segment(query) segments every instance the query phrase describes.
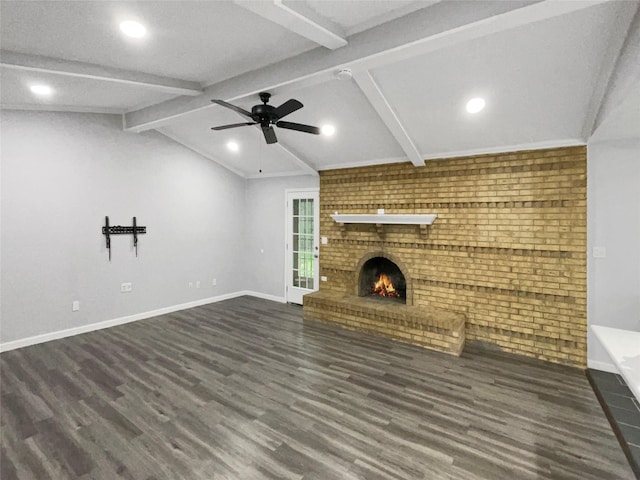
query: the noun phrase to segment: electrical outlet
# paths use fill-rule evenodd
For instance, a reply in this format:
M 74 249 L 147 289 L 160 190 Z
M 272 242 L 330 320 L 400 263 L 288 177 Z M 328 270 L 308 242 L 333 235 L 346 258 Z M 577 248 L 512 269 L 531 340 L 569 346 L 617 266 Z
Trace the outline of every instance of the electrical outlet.
M 196 288 L 200 288 L 201 283 L 200 281 L 196 281 Z
M 132 292 L 132 283 L 130 282 L 124 282 L 126 283 L 121 283 L 121 287 L 120 291 L 121 293 L 125 293 Z
M 379 215 L 383 215 L 385 213 L 385 209 L 377 209 L 377 214 Z
M 193 288 L 193 282 L 189 282 L 188 285 L 189 288 Z
M 321 239 L 321 244 L 325 245 L 328 244 L 328 237 L 324 236 L 322 236 Z
M 217 284 L 217 279 L 215 278 L 213 278 L 212 282 L 212 286 L 216 286 Z
M 594 247 L 593 250 L 593 257 L 596 258 L 606 258 L 606 247 Z
M 72 304 L 72 311 L 79 311 L 80 309 L 80 302 L 78 301 L 73 301 Z
M 325 276 L 321 276 L 320 278 L 322 282 L 326 282 L 327 281 L 327 277 Z

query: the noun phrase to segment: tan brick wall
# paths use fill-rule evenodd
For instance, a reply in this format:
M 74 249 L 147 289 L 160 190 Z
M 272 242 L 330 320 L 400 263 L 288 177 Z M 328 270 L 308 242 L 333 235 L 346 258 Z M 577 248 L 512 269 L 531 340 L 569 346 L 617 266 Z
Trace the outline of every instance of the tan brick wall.
M 327 282 L 321 282 L 321 291 L 352 292 L 356 266 L 363 255 L 375 251 L 389 252 L 401 261 L 412 284 L 413 305 L 447 309 L 466 314 L 466 339 L 489 342 L 506 351 L 581 367 L 586 365 L 586 146 L 426 161 L 426 166 L 417 168 L 408 163 L 323 171 L 320 176 L 320 235 L 329 237 L 329 243 L 321 246 L 320 269 Z M 376 213 L 378 208 L 384 208 L 386 213 L 436 213 L 438 217 L 433 225 L 423 230 L 416 226 L 385 226 L 381 236 L 373 225 L 337 225 L 329 215 L 333 213 Z

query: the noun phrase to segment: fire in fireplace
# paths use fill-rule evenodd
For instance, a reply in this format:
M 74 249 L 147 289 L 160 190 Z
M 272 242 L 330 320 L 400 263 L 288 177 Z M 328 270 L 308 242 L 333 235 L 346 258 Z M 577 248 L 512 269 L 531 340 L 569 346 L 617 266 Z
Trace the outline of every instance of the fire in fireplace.
M 365 262 L 361 270 L 359 280 L 359 295 L 361 296 L 390 299 L 406 303 L 406 283 L 405 278 L 401 270 L 395 263 L 388 259 L 383 257 L 374 257 Z
M 374 284 L 370 294 L 374 295 L 378 295 L 384 297 L 398 297 L 399 295 L 398 291 L 395 288 L 391 280 L 385 273 L 381 273 L 378 279 Z

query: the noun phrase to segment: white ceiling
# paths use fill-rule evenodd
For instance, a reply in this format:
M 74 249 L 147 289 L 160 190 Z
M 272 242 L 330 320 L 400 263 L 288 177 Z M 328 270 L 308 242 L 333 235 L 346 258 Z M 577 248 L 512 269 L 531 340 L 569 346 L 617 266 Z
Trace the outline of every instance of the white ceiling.
M 610 97 L 610 83 L 635 86 L 624 91 L 640 98 L 640 80 L 608 82 L 614 72 L 638 72 L 620 63 L 637 61 L 638 42 L 622 43 L 640 22 L 631 23 L 639 4 L 637 0 L 582 2 L 514 0 L 509 2 L 444 0 L 370 1 L 303 0 L 261 3 L 242 1 L 148 1 L 144 2 L 98 1 L 0 1 L 1 103 L 4 108 L 125 113 L 126 129 L 138 132 L 153 128 L 245 177 L 307 174 L 330 168 L 403 161 L 421 165 L 424 159 L 442 156 L 583 143 L 590 137 L 598 112 Z M 237 114 L 209 101 L 218 97 L 249 110 L 263 90 L 275 93 L 270 103 L 276 106 L 293 97 L 306 105 L 285 120 L 313 125 L 334 124 L 337 131 L 333 138 L 277 129 L 279 144 L 266 146 L 260 130 L 253 126 L 214 132 L 209 127 L 245 120 Z M 600 123 L 597 134 L 610 137 L 634 135 L 639 103 L 632 101 L 614 110 L 619 120 Z M 148 27 L 148 37 L 135 40 L 122 37 L 117 24 L 124 18 L 140 20 Z M 464 111 L 465 102 L 474 95 L 486 98 L 487 108 L 473 117 Z M 28 88 L 31 83 L 48 83 L 56 93 L 47 99 L 33 97 Z M 344 66 L 354 70 L 354 79 L 336 80 L 336 72 Z M 231 139 L 241 146 L 234 154 L 225 145 Z
M 367 164 L 373 161 L 406 161 L 404 154 L 364 96 L 353 81 L 343 81 L 335 80 L 301 89 L 291 89 L 287 95 L 274 95 L 269 103 L 278 106 L 293 96 L 306 106 L 286 117 L 287 121 L 316 125 L 333 124 L 338 132 L 332 137 L 311 135 L 274 127 L 280 144 L 267 145 L 258 127 L 245 127 L 214 132 L 209 127 L 243 122 L 247 119 L 225 108 L 218 106 L 184 115 L 159 130 L 173 138 L 178 138 L 208 154 L 224 165 L 241 171 L 244 176 L 252 176 L 259 171 L 265 159 L 281 157 L 279 161 L 262 168 L 263 173 L 295 172 L 309 173 L 288 155 L 281 155 L 280 145 L 284 145 L 290 150 L 299 153 L 313 169 L 326 169 L 332 165 Z M 247 110 L 260 102 L 257 94 L 233 103 Z M 234 140 L 243 146 L 242 151 L 235 154 L 226 148 L 226 142 Z
M 19 52 L 97 64 L 210 84 L 300 53 L 315 47 L 313 43 L 247 11 L 228 1 L 56 1 L 1 1 L 2 29 L 0 38 L 2 49 Z M 125 19 L 137 20 L 147 25 L 148 35 L 144 40 L 127 38 L 121 35 L 117 25 Z
M 597 73 L 607 54 L 607 44 L 596 32 L 612 32 L 617 26 L 617 10 L 606 4 L 495 34 L 375 69 L 371 73 L 423 156 L 445 156 L 453 152 L 470 152 L 508 145 L 518 145 L 567 140 L 580 142 L 585 115 L 598 78 Z M 488 105 L 479 115 L 469 115 L 465 109 L 466 100 L 477 96 L 483 97 Z
M 196 151 L 214 160 L 240 175 L 247 177 L 259 176 L 260 170 L 266 175 L 286 174 L 293 171 L 303 174 L 309 172 L 300 167 L 291 156 L 284 152 L 279 144 L 267 145 L 260 130 L 255 127 L 247 127 L 215 132 L 209 128 L 212 126 L 243 122 L 242 118 L 229 110 L 220 107 L 195 112 L 187 116 L 182 117 L 159 129 L 160 132 L 189 146 Z M 226 145 L 230 140 L 236 142 L 240 147 L 238 152 L 231 152 Z M 314 136 L 314 140 L 320 139 Z

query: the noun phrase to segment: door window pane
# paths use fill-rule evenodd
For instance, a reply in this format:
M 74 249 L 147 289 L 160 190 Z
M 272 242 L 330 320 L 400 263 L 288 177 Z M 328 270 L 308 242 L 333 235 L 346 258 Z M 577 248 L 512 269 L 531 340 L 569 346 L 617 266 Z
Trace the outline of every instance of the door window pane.
M 292 226 L 292 274 L 293 286 L 301 288 L 310 289 L 314 289 L 314 265 L 315 261 L 314 252 L 314 199 L 294 199 L 292 205 L 293 209 Z

